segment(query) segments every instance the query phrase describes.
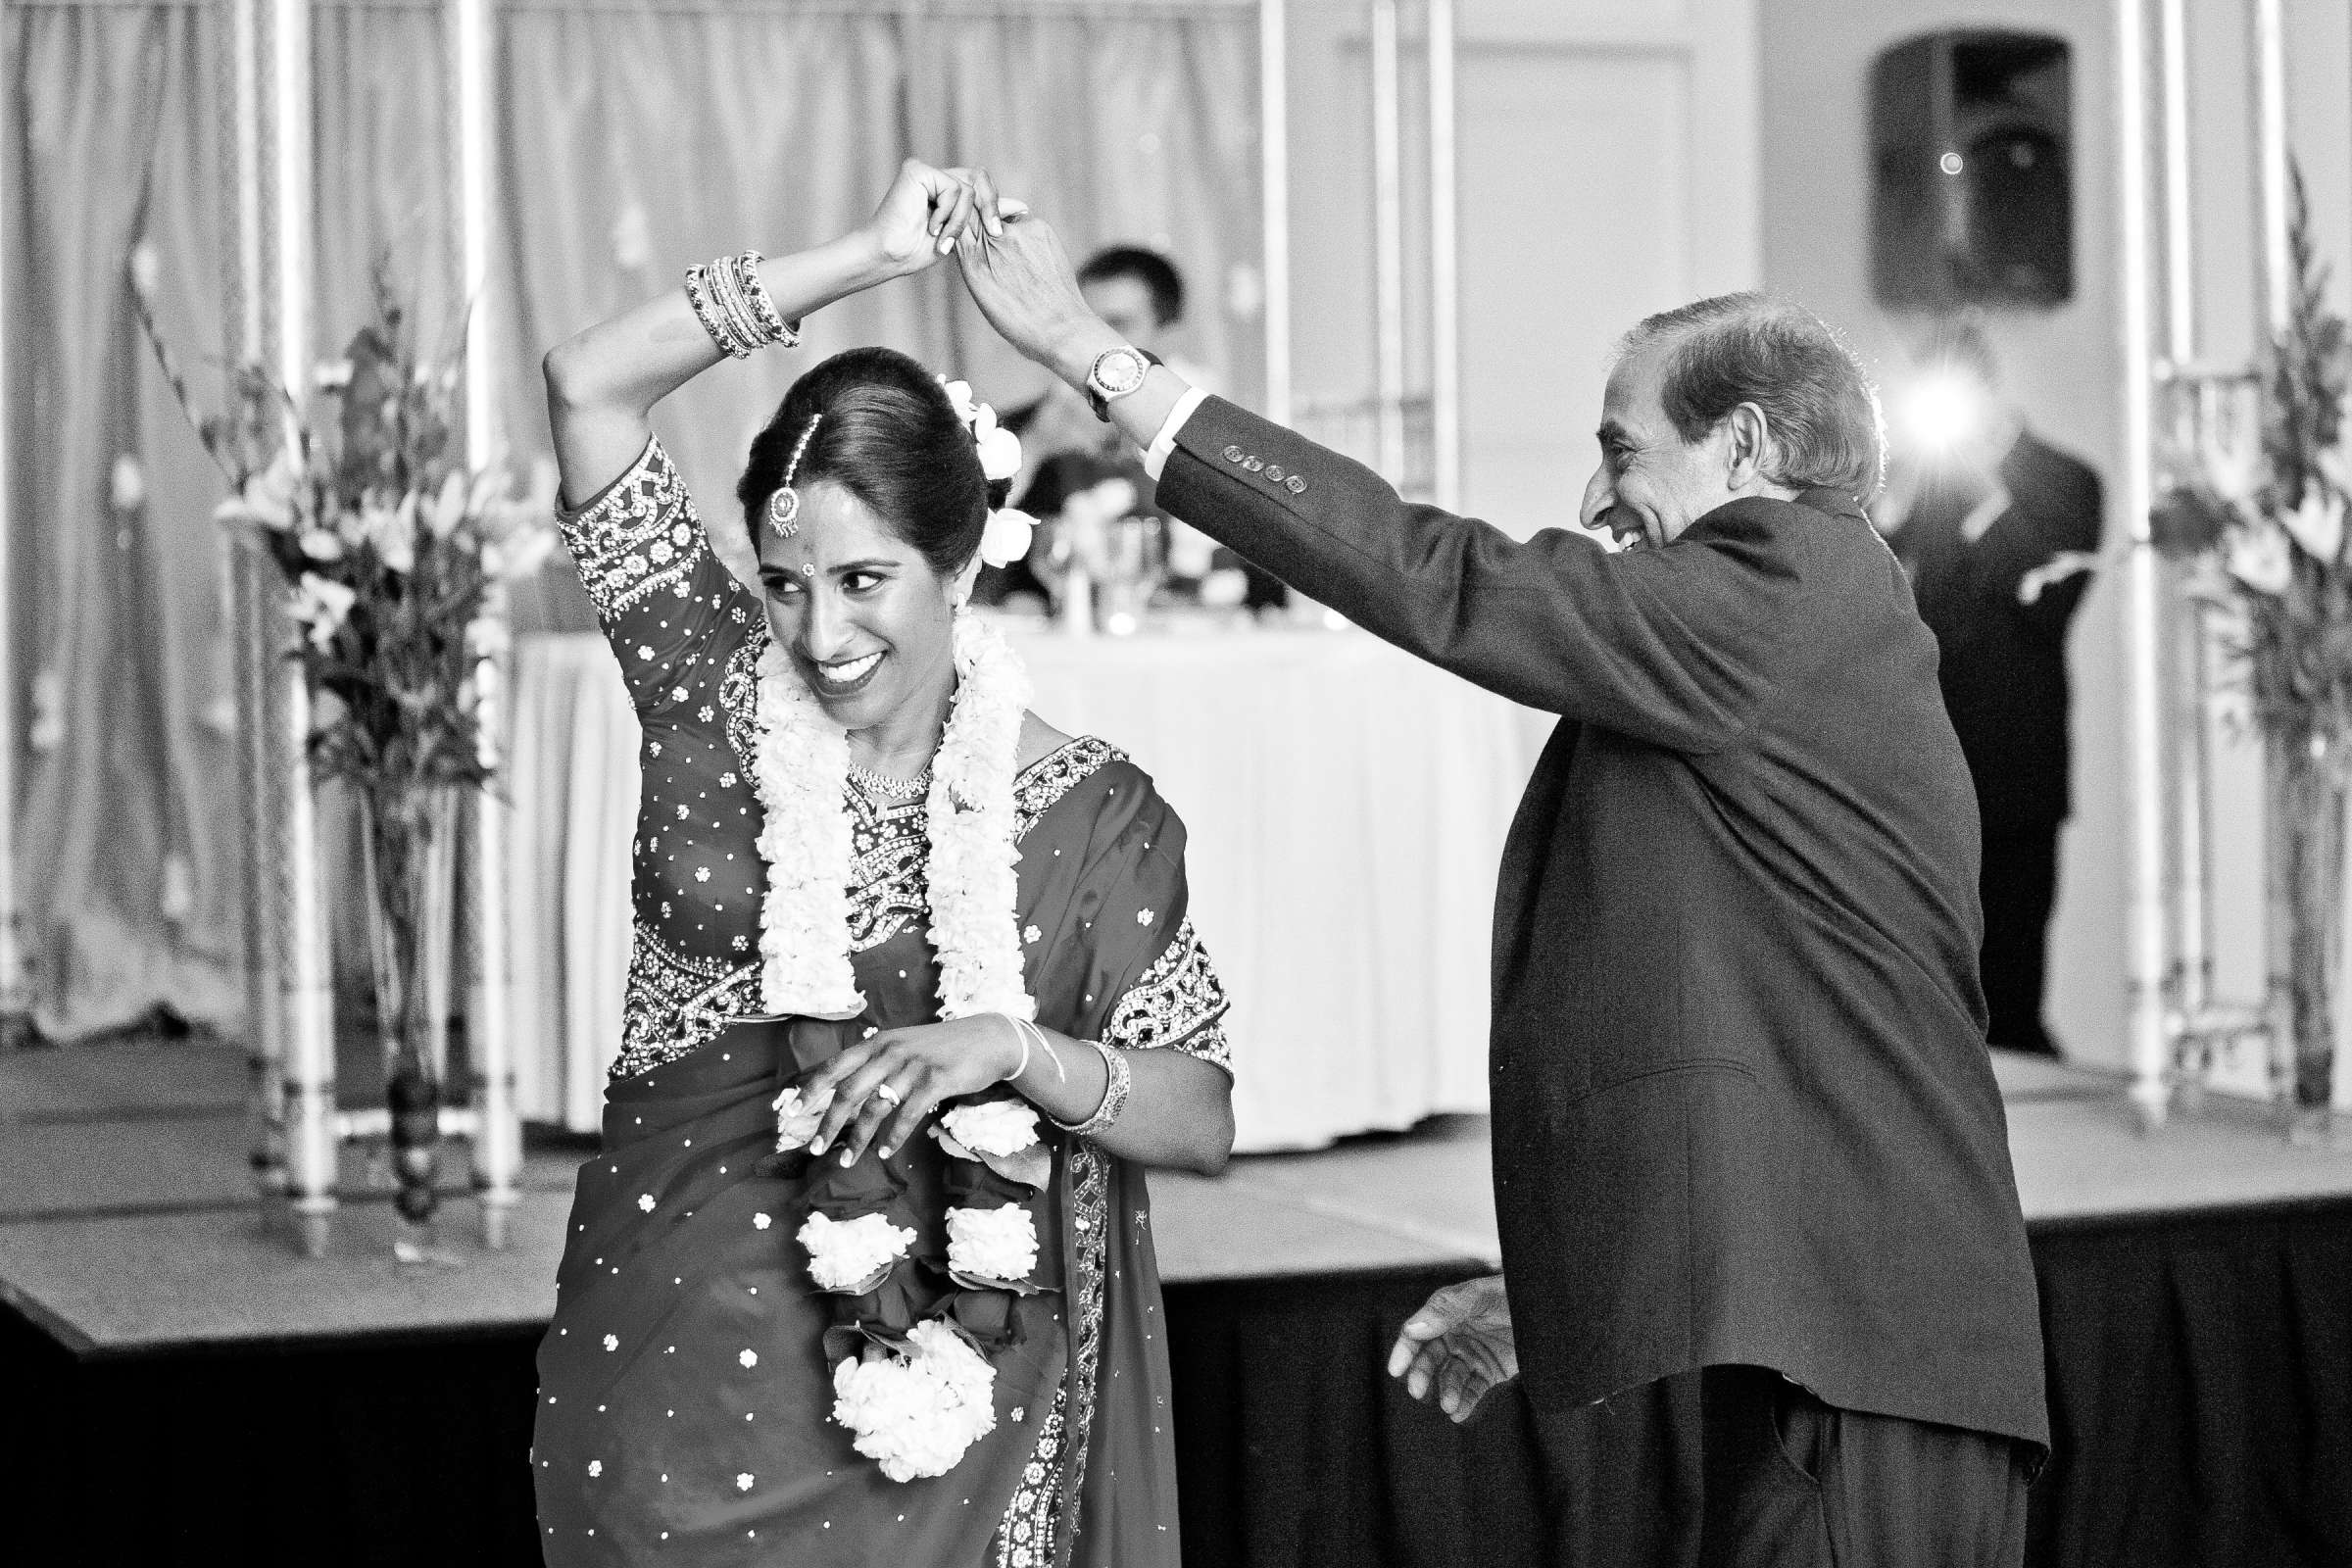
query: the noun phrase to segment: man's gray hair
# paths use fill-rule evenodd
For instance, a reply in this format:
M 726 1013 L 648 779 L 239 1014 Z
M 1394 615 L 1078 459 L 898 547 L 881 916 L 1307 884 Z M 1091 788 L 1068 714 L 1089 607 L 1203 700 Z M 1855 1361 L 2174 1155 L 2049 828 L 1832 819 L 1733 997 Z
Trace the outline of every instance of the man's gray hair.
M 1753 403 L 1764 415 L 1774 448 L 1767 479 L 1793 488 L 1821 487 L 1843 492 L 1866 504 L 1880 488 L 1884 473 L 1885 424 L 1877 394 L 1860 362 L 1832 327 L 1804 308 L 1760 293 L 1743 292 L 1705 299 L 1644 318 L 1624 337 L 1620 356 L 1663 344 L 1661 399 L 1665 413 L 1685 442 L 1699 440 L 1741 403 Z

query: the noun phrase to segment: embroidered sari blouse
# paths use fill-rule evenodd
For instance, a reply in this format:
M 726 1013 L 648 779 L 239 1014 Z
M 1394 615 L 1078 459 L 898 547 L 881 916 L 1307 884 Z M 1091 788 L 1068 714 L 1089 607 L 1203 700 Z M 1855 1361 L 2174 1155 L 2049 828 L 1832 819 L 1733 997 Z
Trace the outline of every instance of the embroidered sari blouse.
M 560 512 L 557 520 L 620 669 L 641 726 L 641 800 L 632 851 L 632 941 L 615 1079 L 631 1077 L 692 1051 L 760 1004 L 760 928 L 766 870 L 756 848 L 763 817 L 756 784 L 758 665 L 770 638 L 761 604 L 718 560 L 678 472 L 656 437 L 628 470 L 577 511 Z M 1176 1048 L 1232 1070 L 1222 1020 L 1230 1004 L 1188 917 L 1178 917 L 1157 956 L 1120 997 L 1104 1029 L 1105 1044 L 1124 1049 Z M 870 950 L 927 916 L 927 849 L 922 802 L 878 806 L 845 785 L 853 835 L 851 951 Z M 1019 838 L 1073 786 L 1111 763 L 1133 768 L 1115 749 L 1088 736 L 1024 768 L 1015 787 Z M 1027 948 L 1047 938 L 1090 948 L 1086 932 L 1040 933 L 1022 932 Z

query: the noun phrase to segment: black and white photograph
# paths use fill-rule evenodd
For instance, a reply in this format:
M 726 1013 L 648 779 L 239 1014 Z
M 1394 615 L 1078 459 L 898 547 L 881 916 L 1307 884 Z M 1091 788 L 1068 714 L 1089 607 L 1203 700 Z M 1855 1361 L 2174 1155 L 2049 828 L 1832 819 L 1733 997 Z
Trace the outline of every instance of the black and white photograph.
M 0 0 L 0 1561 L 43 1568 L 2352 1568 L 2352 8 L 2342 0 Z

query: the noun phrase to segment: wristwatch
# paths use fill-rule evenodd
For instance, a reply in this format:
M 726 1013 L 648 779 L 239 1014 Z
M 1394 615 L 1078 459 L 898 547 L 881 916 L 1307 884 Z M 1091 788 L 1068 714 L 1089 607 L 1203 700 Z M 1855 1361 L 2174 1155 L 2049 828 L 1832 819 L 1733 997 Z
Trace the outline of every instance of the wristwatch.
M 1150 366 L 1161 363 L 1156 355 L 1126 345 L 1121 345 L 1097 355 L 1091 365 L 1086 379 L 1086 397 L 1099 419 L 1109 421 L 1109 401 L 1132 395 L 1143 386 Z

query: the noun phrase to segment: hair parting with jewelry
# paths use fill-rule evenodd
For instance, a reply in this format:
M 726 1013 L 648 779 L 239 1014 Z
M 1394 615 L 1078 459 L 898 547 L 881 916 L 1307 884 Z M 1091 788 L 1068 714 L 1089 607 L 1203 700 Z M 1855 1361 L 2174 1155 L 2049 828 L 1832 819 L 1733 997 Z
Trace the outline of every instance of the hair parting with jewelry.
M 811 483 L 838 483 L 875 513 L 944 576 L 959 570 L 975 556 L 994 507 L 1002 506 L 1008 481 L 989 481 L 969 428 L 943 383 L 918 362 L 893 350 L 869 346 L 839 353 L 815 365 L 795 381 L 767 425 L 755 437 L 737 493 L 756 547 L 763 520 L 783 531 Z
M 796 443 L 786 464 L 780 484 L 770 496 L 765 509 L 766 521 L 781 537 L 794 538 L 798 532 L 797 518 L 800 505 L 800 497 L 794 481 L 808 445 L 823 416 L 821 413 L 812 416 Z

